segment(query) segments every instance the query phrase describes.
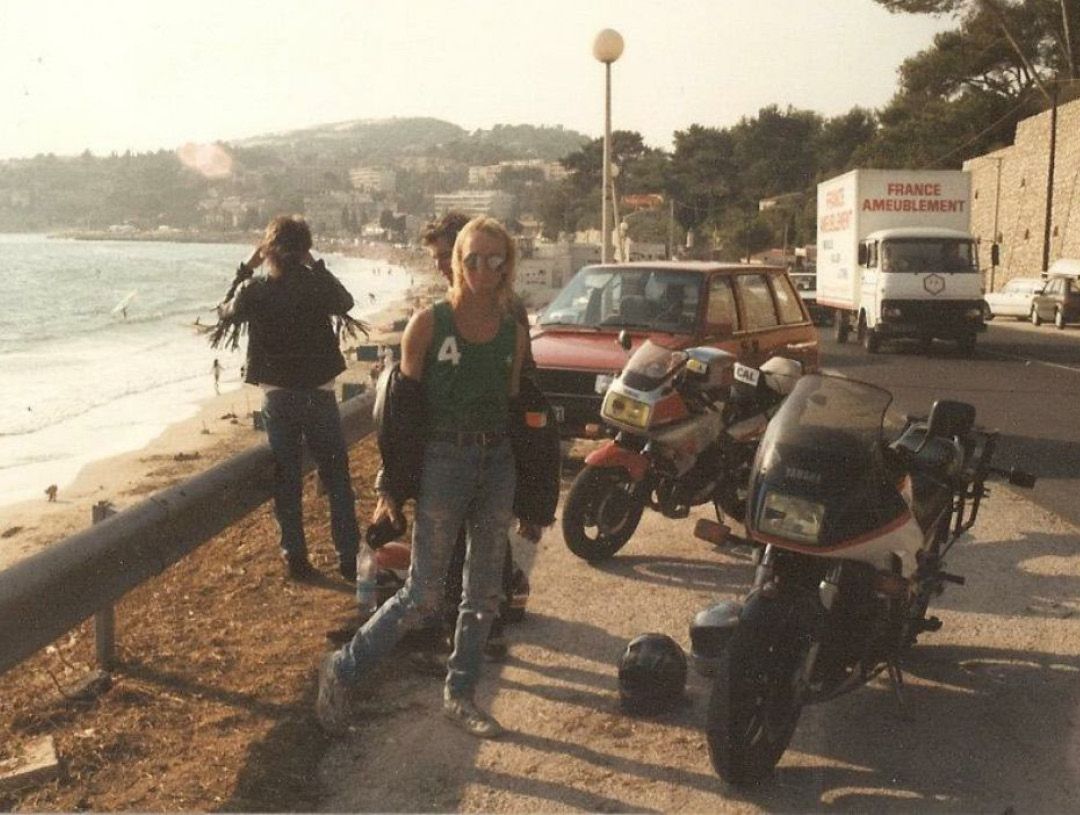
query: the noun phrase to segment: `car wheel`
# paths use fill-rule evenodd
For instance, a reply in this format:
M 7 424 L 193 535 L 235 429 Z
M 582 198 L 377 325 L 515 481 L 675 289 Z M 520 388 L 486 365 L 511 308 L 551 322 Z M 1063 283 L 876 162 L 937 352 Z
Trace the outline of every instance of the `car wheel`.
M 1031 309 L 1030 317 L 1030 321 L 1032 325 L 1038 326 L 1042 324 L 1042 319 L 1038 312 L 1037 308 L 1034 304 Z
M 1060 307 L 1055 309 L 1054 324 L 1057 329 L 1061 330 L 1065 328 L 1066 323 L 1063 311 Z

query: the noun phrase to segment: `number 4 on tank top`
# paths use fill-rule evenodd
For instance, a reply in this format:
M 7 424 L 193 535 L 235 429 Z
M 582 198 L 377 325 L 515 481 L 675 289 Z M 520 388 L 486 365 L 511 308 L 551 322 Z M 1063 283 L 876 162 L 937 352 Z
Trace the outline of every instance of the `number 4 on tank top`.
M 455 366 L 460 365 L 461 355 L 455 336 L 451 335 L 446 337 L 439 349 L 437 356 L 437 361 L 448 361 Z

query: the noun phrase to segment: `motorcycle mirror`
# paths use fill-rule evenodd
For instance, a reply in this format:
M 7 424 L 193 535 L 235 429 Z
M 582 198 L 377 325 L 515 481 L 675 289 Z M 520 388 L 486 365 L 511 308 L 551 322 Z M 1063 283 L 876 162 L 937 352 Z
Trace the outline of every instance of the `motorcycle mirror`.
M 627 330 L 622 329 L 617 336 L 617 341 L 620 347 L 625 351 L 629 351 L 631 347 L 631 336 Z
M 936 400 L 932 406 L 927 423 L 926 437 L 935 437 L 948 438 L 962 436 L 969 432 L 974 425 L 975 415 L 975 408 L 971 404 L 950 400 Z

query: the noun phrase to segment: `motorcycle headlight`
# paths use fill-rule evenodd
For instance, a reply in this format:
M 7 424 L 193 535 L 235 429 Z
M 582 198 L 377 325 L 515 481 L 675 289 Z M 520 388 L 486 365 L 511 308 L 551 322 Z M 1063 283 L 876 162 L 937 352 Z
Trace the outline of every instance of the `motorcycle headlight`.
M 620 424 L 642 429 L 647 427 L 650 420 L 651 408 L 649 404 L 630 398 L 613 390 L 608 390 L 602 405 L 601 414 L 604 418 Z
M 766 494 L 758 525 L 760 531 L 783 538 L 810 543 L 816 543 L 820 535 L 824 513 L 824 505 L 798 497 L 776 492 L 770 492 Z

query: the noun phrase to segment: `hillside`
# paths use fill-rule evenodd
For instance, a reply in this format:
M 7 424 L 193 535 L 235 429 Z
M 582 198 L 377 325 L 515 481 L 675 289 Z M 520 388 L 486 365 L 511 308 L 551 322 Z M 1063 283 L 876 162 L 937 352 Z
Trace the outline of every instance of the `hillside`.
M 290 211 L 332 213 L 335 226 L 362 223 L 386 208 L 423 215 L 431 212 L 431 195 L 465 186 L 469 166 L 518 159 L 557 160 L 581 147 L 589 137 L 560 127 L 506 125 L 470 132 L 457 125 L 432 117 L 338 122 L 217 144 L 228 172 L 206 175 L 181 162 L 178 150 L 94 156 L 88 151 L 77 157 L 59 157 L 51 154 L 0 162 L 0 231 L 44 231 L 70 228 L 98 230 L 125 223 L 147 230 L 163 226 L 200 229 L 251 228 L 263 224 L 269 212 Z M 349 171 L 362 165 L 395 171 L 398 183 L 393 193 L 356 197 Z

